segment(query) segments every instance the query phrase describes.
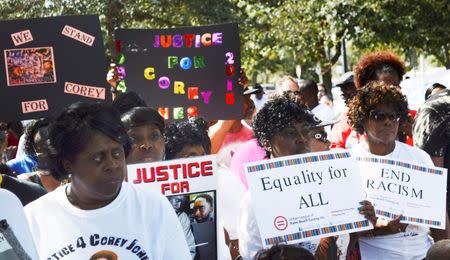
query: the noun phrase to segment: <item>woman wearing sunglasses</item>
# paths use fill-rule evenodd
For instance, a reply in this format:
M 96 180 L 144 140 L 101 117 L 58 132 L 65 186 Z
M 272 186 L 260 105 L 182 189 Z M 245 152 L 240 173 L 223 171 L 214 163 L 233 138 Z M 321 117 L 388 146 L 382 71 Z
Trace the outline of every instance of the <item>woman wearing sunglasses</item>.
M 366 136 L 365 141 L 360 143 L 351 150 L 357 156 L 377 156 L 385 158 L 415 162 L 419 165 L 430 167 L 434 166 L 429 155 L 417 148 L 409 146 L 396 140 L 400 124 L 406 120 L 408 115 L 408 105 L 405 96 L 400 92 L 399 88 L 380 81 L 374 81 L 361 88 L 349 103 L 349 120 L 354 130 Z M 359 241 L 362 259 L 424 259 L 432 242 L 428 235 L 430 230 L 424 227 L 412 225 L 400 224 L 400 216 L 394 220 L 389 221 L 378 218 L 376 228 L 372 231 L 373 237 L 361 237 Z M 431 234 L 435 241 L 446 238 L 447 231 L 431 230 Z

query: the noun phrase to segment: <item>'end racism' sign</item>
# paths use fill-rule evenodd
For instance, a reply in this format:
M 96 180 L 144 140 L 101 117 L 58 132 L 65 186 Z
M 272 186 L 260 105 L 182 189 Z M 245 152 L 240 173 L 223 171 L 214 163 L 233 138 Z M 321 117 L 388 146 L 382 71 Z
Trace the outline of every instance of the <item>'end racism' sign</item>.
M 401 222 L 404 223 L 441 229 L 445 229 L 446 207 L 447 175 L 447 169 L 434 167 L 426 167 L 413 162 L 407 162 L 377 157 L 357 157 L 357 161 L 360 168 L 365 170 L 361 172 L 363 179 L 363 187 L 368 199 L 372 202 L 376 210 L 377 216 L 388 219 L 394 219 L 402 214 Z

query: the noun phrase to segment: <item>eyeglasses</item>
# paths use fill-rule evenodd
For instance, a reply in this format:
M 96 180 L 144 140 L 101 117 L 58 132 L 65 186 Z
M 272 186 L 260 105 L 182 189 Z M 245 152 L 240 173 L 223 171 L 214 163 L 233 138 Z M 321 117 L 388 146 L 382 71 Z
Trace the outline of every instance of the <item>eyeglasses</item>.
M 311 137 L 319 141 L 326 143 L 328 143 L 327 134 L 325 131 L 321 131 L 319 132 L 311 133 Z
M 393 122 L 399 122 L 400 118 L 400 116 L 396 113 L 392 113 L 381 111 L 371 111 L 369 115 L 370 118 L 376 121 L 382 122 L 386 120 L 386 118 Z

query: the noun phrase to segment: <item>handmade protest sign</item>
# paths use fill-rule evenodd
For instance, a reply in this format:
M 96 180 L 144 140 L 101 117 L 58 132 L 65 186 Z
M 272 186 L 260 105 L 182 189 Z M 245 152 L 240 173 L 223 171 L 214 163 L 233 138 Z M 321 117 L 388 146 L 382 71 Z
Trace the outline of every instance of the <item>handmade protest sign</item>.
M 168 198 L 177 214 L 185 234 L 191 253 L 193 259 L 217 259 L 217 238 L 221 234 L 218 229 L 217 198 L 217 165 L 215 156 L 205 156 L 199 157 L 151 163 L 132 164 L 127 166 L 128 181 L 133 184 L 137 185 L 160 192 Z
M 243 89 L 237 84 L 240 68 L 240 46 L 238 28 L 237 24 L 224 24 L 207 26 L 164 29 L 120 29 L 116 31 L 116 48 L 119 53 L 119 74 L 125 81 L 127 90 L 132 90 L 140 94 L 146 101 L 148 105 L 157 109 L 164 118 L 172 120 L 185 119 L 196 116 L 201 116 L 206 119 L 240 119 L 242 115 Z
M 0 21 L 0 37 L 5 40 L 0 42 L 0 53 L 2 62 L 0 62 L 0 100 L 4 108 L 0 112 L 0 120 L 13 121 L 52 116 L 69 104 L 78 101 L 93 102 L 110 100 L 111 96 L 105 78 L 106 63 L 99 21 L 97 16 L 89 15 L 87 16 L 69 16 L 20 20 Z
M 279 243 L 285 243 L 289 244 L 331 236 L 371 229 L 373 228 L 372 224 L 357 211 L 364 196 L 359 173 L 355 160 L 348 152 L 321 152 L 283 157 L 246 164 L 244 167 L 249 185 L 253 207 L 264 247 Z M 266 206 L 270 204 L 270 211 Z
M 401 214 L 402 216 L 401 222 L 411 224 L 424 226 L 441 229 L 445 229 L 447 180 L 447 169 L 434 167 L 425 167 L 409 162 L 373 157 L 355 157 L 362 173 L 364 190 L 368 199 L 372 202 L 376 210 L 376 214 L 380 217 L 388 219 L 394 219 Z

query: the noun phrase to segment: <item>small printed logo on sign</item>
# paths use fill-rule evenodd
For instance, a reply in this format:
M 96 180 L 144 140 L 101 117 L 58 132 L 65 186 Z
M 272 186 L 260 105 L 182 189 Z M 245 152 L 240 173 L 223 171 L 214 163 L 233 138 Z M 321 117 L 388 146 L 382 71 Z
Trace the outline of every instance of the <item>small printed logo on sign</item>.
M 64 91 L 66 93 L 78 95 L 91 98 L 100 99 L 104 100 L 105 98 L 105 88 L 97 87 L 82 85 L 74 83 L 69 82 L 65 82 Z
M 281 231 L 285 230 L 288 226 L 288 222 L 286 218 L 282 216 L 277 216 L 274 220 L 274 225 L 277 230 Z
M 33 41 L 33 38 L 30 30 L 25 30 L 15 33 L 11 34 L 11 37 L 14 44 L 16 46 L 29 42 Z
M 44 99 L 41 100 L 27 101 L 22 102 L 22 109 L 23 113 L 37 112 L 40 111 L 47 111 L 48 109 L 48 105 L 46 100 Z
M 66 36 L 76 40 L 85 44 L 89 46 L 92 46 L 94 42 L 95 38 L 94 36 L 90 35 L 79 30 L 68 25 L 66 25 L 63 29 L 62 34 Z

